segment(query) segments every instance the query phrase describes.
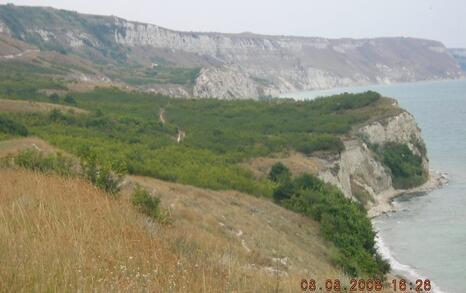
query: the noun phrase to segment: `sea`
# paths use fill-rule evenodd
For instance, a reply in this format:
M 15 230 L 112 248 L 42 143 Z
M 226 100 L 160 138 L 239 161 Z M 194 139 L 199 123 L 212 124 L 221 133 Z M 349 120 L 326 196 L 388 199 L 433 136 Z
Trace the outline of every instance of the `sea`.
M 376 91 L 385 96 L 397 99 L 402 107 L 414 115 L 426 143 L 431 169 L 447 173 L 449 182 L 446 186 L 425 194 L 407 195 L 396 198 L 393 203 L 398 211 L 375 218 L 373 224 L 377 234 L 377 244 L 379 252 L 390 261 L 393 272 L 412 279 L 428 279 L 434 284 L 431 292 L 466 293 L 466 80 L 450 80 L 355 87 L 306 92 L 290 93 L 283 96 L 299 99 L 311 99 L 346 92 L 356 93 L 371 90 Z

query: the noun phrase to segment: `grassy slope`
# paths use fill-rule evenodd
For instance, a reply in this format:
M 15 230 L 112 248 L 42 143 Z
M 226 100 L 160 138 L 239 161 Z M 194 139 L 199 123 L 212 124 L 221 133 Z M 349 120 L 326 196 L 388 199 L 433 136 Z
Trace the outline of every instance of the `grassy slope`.
M 93 113 L 85 115 L 65 114 L 52 117 L 48 114 L 7 114 L 11 118 L 25 124 L 35 134 L 72 153 L 77 153 L 80 146 L 89 145 L 96 149 L 103 160 L 123 159 L 130 165 L 131 172 L 214 189 L 234 189 L 268 196 L 274 184 L 263 179 L 258 180 L 241 166 L 246 160 L 260 156 L 268 156 L 280 151 L 298 150 L 297 143 L 304 141 L 313 148 L 316 142 L 318 151 L 322 140 L 337 141 L 348 134 L 354 126 L 398 111 L 390 105 L 390 101 L 370 93 L 363 95 L 346 95 L 309 102 L 298 102 L 278 100 L 266 101 L 171 100 L 167 97 L 100 89 L 89 93 L 74 94 L 79 106 Z M 256 247 L 260 255 L 248 253 L 245 259 L 255 258 L 263 270 L 273 270 L 273 257 L 284 257 L 272 247 L 262 244 Z M 199 204 L 188 200 L 190 211 L 185 210 L 189 224 L 205 214 L 223 210 L 227 206 L 224 202 L 207 209 L 200 208 L 197 218 L 191 214 Z M 180 145 L 175 142 L 176 133 L 181 128 L 188 135 Z M 265 238 L 259 242 L 254 235 L 253 246 L 257 243 L 274 243 L 275 238 Z M 28 98 L 25 94 L 13 87 L 13 98 Z M 241 249 L 254 251 L 248 244 L 246 239 L 240 239 Z M 287 217 L 278 215 L 277 227 Z M 160 111 L 164 111 L 165 123 L 160 122 Z M 270 220 L 261 218 L 259 222 L 270 225 Z M 335 152 L 339 149 L 331 146 L 327 151 Z M 47 97 L 38 95 L 36 99 L 44 101 Z M 240 266 L 251 269 L 251 262 Z M 294 248 L 289 250 L 292 259 L 295 254 Z M 35 88 L 28 88 L 32 94 L 37 93 Z M 188 190 L 180 189 L 179 193 L 188 193 Z M 221 198 L 223 192 L 213 193 Z M 317 262 L 312 258 L 305 264 Z M 244 205 L 250 214 L 249 203 Z M 297 244 L 284 244 L 286 248 Z M 216 231 L 208 226 L 207 231 Z M 247 229 L 241 228 L 235 232 L 243 231 Z M 291 226 L 285 231 L 293 231 Z M 255 228 L 251 233 L 258 234 Z M 240 213 L 244 219 L 249 217 Z M 295 258 L 299 263 L 303 259 Z M 14 84 L 22 85 L 24 81 Z M 216 242 L 222 243 L 220 237 Z M 287 240 L 294 236 L 288 235 Z M 215 191 L 201 191 L 207 193 Z
M 171 290 L 176 292 L 185 290 L 189 286 L 191 292 L 224 292 L 234 290 L 253 292 L 271 292 L 277 283 L 273 269 L 278 268 L 272 257 L 284 258 L 278 267 L 280 271 L 279 286 L 285 292 L 296 292 L 301 278 L 311 276 L 320 279 L 342 277 L 333 267 L 329 260 L 329 250 L 319 237 L 316 223 L 263 200 L 240 194 L 208 191 L 146 178 L 130 178 L 134 182 L 139 182 L 148 187 L 155 187 L 172 214 L 173 225 L 168 227 L 150 223 L 139 213 L 135 211 L 124 197 L 115 201 L 85 182 L 74 179 L 66 179 L 19 170 L 0 170 L 2 181 L 0 188 L 0 214 L 3 219 L 0 223 L 0 291 L 28 292 L 33 291 L 50 291 L 55 292 L 97 289 L 101 290 L 167 292 Z
M 88 113 L 88 111 L 75 107 L 42 102 L 28 101 L 14 100 L 4 99 L 0 99 L 0 112 L 18 113 L 39 112 L 49 112 L 53 110 L 58 110 L 64 112 L 70 112 L 78 114 L 84 114 Z

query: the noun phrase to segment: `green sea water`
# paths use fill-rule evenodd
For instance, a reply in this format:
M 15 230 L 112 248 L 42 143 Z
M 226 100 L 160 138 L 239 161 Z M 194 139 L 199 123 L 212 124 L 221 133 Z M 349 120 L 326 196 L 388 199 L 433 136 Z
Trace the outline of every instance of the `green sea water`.
M 413 278 L 427 278 L 434 281 L 434 292 L 457 292 L 466 293 L 466 80 L 440 81 L 344 88 L 291 94 L 285 96 L 305 99 L 345 92 L 359 92 L 369 90 L 375 90 L 386 96 L 396 98 L 402 106 L 414 115 L 427 146 L 431 169 L 448 173 L 449 183 L 441 189 L 419 196 L 401 197 L 395 200 L 397 212 L 382 216 L 374 220 L 374 225 L 379 235 L 378 239 L 379 251 L 390 260 L 394 272 Z

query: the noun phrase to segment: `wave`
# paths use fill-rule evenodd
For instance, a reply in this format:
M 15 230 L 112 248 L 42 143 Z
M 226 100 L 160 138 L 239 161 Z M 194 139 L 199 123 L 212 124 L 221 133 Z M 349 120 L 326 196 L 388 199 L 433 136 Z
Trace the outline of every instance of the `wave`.
M 375 240 L 376 244 L 376 248 L 380 255 L 389 262 L 391 268 L 394 273 L 402 276 L 408 280 L 414 283 L 418 279 L 422 279 L 424 280 L 429 278 L 423 276 L 417 271 L 412 267 L 408 265 L 400 263 L 391 253 L 388 247 L 380 236 L 380 233 L 377 233 Z M 430 292 L 437 293 L 449 293 L 446 291 L 441 290 L 431 279 L 432 291 Z

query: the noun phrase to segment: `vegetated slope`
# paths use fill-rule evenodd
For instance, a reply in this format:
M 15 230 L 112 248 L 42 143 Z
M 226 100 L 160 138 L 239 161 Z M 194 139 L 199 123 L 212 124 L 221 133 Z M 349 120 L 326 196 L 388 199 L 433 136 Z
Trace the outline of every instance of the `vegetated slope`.
M 82 114 L 88 113 L 88 111 L 75 107 L 65 105 L 61 105 L 49 103 L 32 101 L 12 100 L 4 99 L 0 99 L 0 112 L 18 113 L 19 112 L 49 112 L 54 110 L 59 111 L 67 112 L 71 113 Z
M 348 39 L 331 39 L 304 37 L 272 36 L 249 34 L 235 34 L 180 32 L 167 29 L 155 25 L 132 22 L 116 17 L 87 15 L 69 11 L 35 7 L 21 7 L 3 4 L 0 8 L 0 32 L 33 45 L 43 51 L 52 51 L 80 57 L 99 65 L 89 65 L 84 78 L 101 80 L 108 78 L 141 88 L 178 96 L 216 97 L 223 98 L 250 98 L 294 91 L 373 83 L 383 83 L 438 79 L 457 78 L 462 75 L 460 67 L 440 42 L 408 38 Z M 79 61 L 83 65 L 87 62 Z
M 93 147 L 102 161 L 123 161 L 131 174 L 143 175 L 213 189 L 232 189 L 258 195 L 271 195 L 274 186 L 264 178 L 256 178 L 245 166 L 247 161 L 252 161 L 260 157 L 286 158 L 290 152 L 298 152 L 308 156 L 321 157 L 316 171 L 323 179 L 339 186 L 348 198 L 353 196 L 352 188 L 358 185 L 369 192 L 370 197 L 375 198 L 377 194 L 392 187 L 391 173 L 386 170 L 383 157 L 386 143 L 405 144 L 414 152 L 413 162 L 421 162 L 421 166 L 405 170 L 427 170 L 427 159 L 420 132 L 413 117 L 399 108 L 393 100 L 382 98 L 378 93 L 347 94 L 310 101 L 297 101 L 282 99 L 272 99 L 264 101 L 222 101 L 214 99 L 193 100 L 173 99 L 164 96 L 138 93 L 129 93 L 114 89 L 99 89 L 91 92 L 71 94 L 77 106 L 90 111 L 88 115 L 53 112 L 49 114 L 31 113 L 4 113 L 5 118 L 18 124 L 15 129 L 27 128 L 30 132 L 73 154 L 78 154 L 83 147 Z M 11 97 L 23 98 L 22 88 L 12 87 Z M 181 142 L 176 139 L 181 131 L 186 135 Z M 50 98 L 39 94 L 37 100 L 46 100 Z M 160 121 L 161 110 L 164 114 L 165 123 Z M 373 178 L 371 168 L 377 172 L 377 179 Z M 391 159 L 400 162 L 395 154 Z M 364 159 L 364 164 L 356 163 Z M 417 178 L 426 179 L 424 175 Z
M 78 107 L 95 111 L 89 115 L 72 115 L 65 113 L 57 115 L 18 114 L 9 116 L 24 124 L 30 131 L 71 153 L 77 154 L 83 146 L 92 146 L 103 160 L 119 160 L 125 162 L 130 173 L 215 189 L 229 188 L 258 195 L 270 195 L 273 185 L 263 179 L 257 179 L 249 172 L 237 165 L 247 159 L 294 150 L 310 155 L 317 150 L 336 154 L 344 148 L 341 139 L 354 125 L 363 123 L 375 116 L 387 115 L 398 111 L 376 93 L 368 93 L 356 95 L 344 95 L 332 98 L 305 102 L 299 102 L 284 100 L 256 101 L 182 100 L 173 100 L 166 97 L 104 89 L 75 95 Z M 186 132 L 186 136 L 182 143 L 175 141 L 179 128 Z M 160 109 L 165 109 L 166 124 L 160 123 L 159 118 Z
M 384 263 L 377 260 L 373 244 L 373 230 L 362 206 L 345 198 L 353 198 L 364 204 L 364 198 L 374 199 L 379 191 L 393 187 L 391 177 L 403 176 L 408 178 L 402 184 L 417 184 L 426 179 L 424 174 L 410 173 L 427 168 L 425 153 L 419 131 L 412 117 L 398 107 L 392 100 L 381 97 L 378 93 L 344 94 L 332 97 L 300 102 L 292 100 L 272 99 L 261 101 L 245 100 L 223 101 L 215 99 L 192 100 L 174 99 L 165 96 L 122 91 L 115 89 L 100 89 L 86 93 L 67 93 L 63 100 L 90 112 L 81 114 L 53 111 L 46 113 L 2 113 L 1 131 L 10 136 L 34 134 L 71 153 L 92 160 L 92 164 L 103 166 L 105 173 L 109 166 L 126 166 L 131 174 L 148 176 L 214 190 L 233 190 L 270 198 L 281 186 L 267 178 L 258 178 L 244 167 L 247 161 L 260 157 L 284 157 L 288 153 L 299 153 L 320 158 L 318 169 L 321 178 L 341 188 L 341 193 L 333 187 L 322 189 L 323 183 L 302 185 L 307 191 L 302 194 L 299 186 L 287 193 L 287 197 L 299 200 L 289 207 L 313 218 L 316 211 L 336 212 L 335 218 L 344 219 L 346 209 L 352 209 L 355 224 L 350 227 L 326 221 L 326 217 L 314 218 L 327 226 L 326 239 L 336 244 L 336 251 L 331 256 L 351 275 L 380 275 L 387 271 Z M 31 92 L 37 101 L 51 100 L 56 104 L 62 102 L 62 97 L 53 94 L 46 96 L 41 85 L 50 86 L 50 80 L 43 78 L 25 88 L 22 83 L 13 78 L 4 81 L 9 87 L 10 98 L 25 99 Z M 60 174 L 69 174 L 65 167 L 71 164 L 52 158 L 47 158 L 36 168 L 28 162 L 37 156 L 27 154 L 21 161 L 24 166 L 44 171 L 58 165 Z M 353 247 L 338 237 L 331 237 L 331 231 L 349 233 L 352 228 L 363 231 L 353 239 L 359 246 Z M 310 194 L 320 202 L 328 195 L 333 197 L 328 210 L 315 209 L 315 200 L 303 201 L 299 198 Z M 108 184 L 92 175 L 82 174 L 93 182 L 105 189 L 109 186 L 116 186 L 113 181 Z M 353 189 L 353 183 L 372 193 L 362 197 Z M 399 165 L 406 153 L 412 158 L 407 164 Z M 183 131 L 187 136 L 181 141 L 176 136 Z M 246 242 L 240 242 L 243 248 L 251 249 Z M 60 81 L 52 81 L 58 89 L 61 85 Z M 392 149 L 387 149 L 389 140 L 394 144 Z M 386 167 L 384 156 L 390 150 Z M 32 79 L 32 75 L 25 74 L 24 79 Z M 160 121 L 162 110 L 164 122 Z M 404 143 L 408 147 L 398 147 Z
M 154 188 L 171 214 L 172 225 L 165 226 L 151 222 L 131 206 L 125 197 L 114 200 L 88 183 L 77 179 L 69 179 L 22 170 L 0 170 L 1 186 L 0 221 L 0 258 L 2 265 L 0 269 L 0 291 L 31 292 L 58 292 L 84 290 L 155 292 L 227 292 L 231 291 L 272 292 L 278 285 L 281 292 L 296 292 L 299 288 L 301 279 L 310 277 L 318 279 L 337 278 L 347 280 L 330 262 L 330 250 L 318 235 L 318 226 L 311 220 L 295 214 L 264 200 L 233 192 L 215 192 L 144 178 L 130 178 L 130 180 Z

